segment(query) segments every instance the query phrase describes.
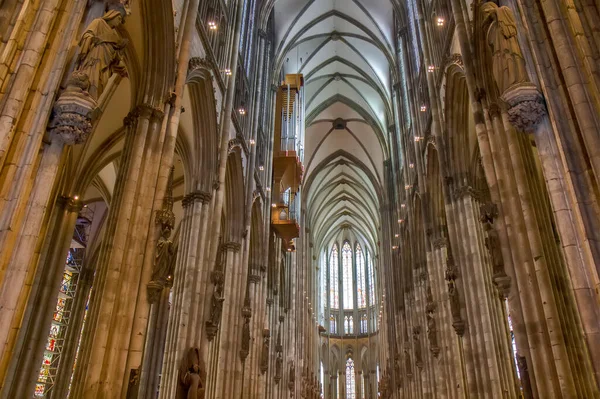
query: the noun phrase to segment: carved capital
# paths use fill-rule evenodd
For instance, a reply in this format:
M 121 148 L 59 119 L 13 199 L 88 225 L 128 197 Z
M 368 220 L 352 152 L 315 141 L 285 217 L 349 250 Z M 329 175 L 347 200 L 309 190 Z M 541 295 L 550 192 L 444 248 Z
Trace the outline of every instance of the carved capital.
M 229 241 L 231 242 L 223 243 L 222 246 L 223 250 L 226 251 L 231 251 L 236 253 L 240 251 L 241 249 L 241 244 L 237 242 Z
M 508 104 L 508 118 L 510 123 L 516 130 L 528 133 L 534 132 L 539 124 L 547 114 L 547 111 L 543 95 L 539 91 L 536 86 L 528 82 L 512 86 L 504 92 L 501 98 Z
M 49 132 L 54 136 L 60 138 L 64 144 L 69 145 L 79 144 L 85 142 L 92 130 L 93 115 L 97 108 L 96 100 L 90 96 L 87 92 L 77 85 L 71 84 L 60 96 L 53 107 L 52 116 L 48 128 Z
M 201 202 L 205 204 L 209 203 L 212 199 L 212 194 L 207 192 L 197 190 L 192 192 L 185 195 L 182 201 L 182 205 L 184 208 L 193 204 L 196 202 Z

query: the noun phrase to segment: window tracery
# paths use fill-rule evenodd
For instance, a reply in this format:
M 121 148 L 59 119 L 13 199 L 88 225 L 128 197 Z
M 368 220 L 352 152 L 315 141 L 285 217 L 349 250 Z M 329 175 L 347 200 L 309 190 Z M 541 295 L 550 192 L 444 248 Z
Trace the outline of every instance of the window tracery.
M 331 252 L 330 261 L 330 309 L 339 309 L 339 285 L 338 281 L 339 277 L 338 264 L 338 247 L 335 243 Z
M 365 271 L 364 254 L 361 247 L 358 242 L 356 245 L 356 264 L 357 286 L 357 292 L 358 308 L 366 308 L 366 294 Z
M 349 243 L 345 242 L 342 248 L 343 289 L 343 301 L 344 309 L 353 309 L 354 307 L 353 289 L 352 266 L 352 249 Z
M 354 362 L 352 358 L 349 358 L 346 363 L 346 399 L 356 399 L 356 390 L 355 375 Z

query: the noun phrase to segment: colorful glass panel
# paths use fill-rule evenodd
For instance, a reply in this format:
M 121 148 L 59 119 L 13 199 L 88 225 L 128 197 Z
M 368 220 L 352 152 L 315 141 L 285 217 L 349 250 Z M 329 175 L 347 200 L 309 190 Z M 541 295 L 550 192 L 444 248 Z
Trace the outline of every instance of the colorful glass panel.
M 342 256 L 343 290 L 343 301 L 344 309 L 353 309 L 354 307 L 353 287 L 352 264 L 352 250 L 350 244 L 347 242 L 345 242 L 342 248 Z
M 372 306 L 375 304 L 375 300 L 374 279 L 373 264 L 371 259 L 370 259 L 368 255 L 367 255 L 366 259 L 367 265 L 368 280 L 369 300 L 369 305 Z
M 355 372 L 353 359 L 349 358 L 346 363 L 346 399 L 356 399 L 356 395 Z
M 361 247 L 358 242 L 356 245 L 356 264 L 357 286 L 357 290 L 358 308 L 366 308 L 366 292 L 365 271 L 364 254 Z
M 339 309 L 339 286 L 338 253 L 338 248 L 335 243 L 331 252 L 330 261 L 330 309 Z

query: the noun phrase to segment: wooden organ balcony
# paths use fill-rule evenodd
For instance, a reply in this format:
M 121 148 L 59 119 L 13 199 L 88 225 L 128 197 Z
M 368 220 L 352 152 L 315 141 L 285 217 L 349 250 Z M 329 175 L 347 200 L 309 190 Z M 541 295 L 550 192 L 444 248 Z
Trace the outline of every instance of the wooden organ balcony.
M 283 240 L 288 251 L 294 251 L 293 239 L 299 237 L 300 228 L 297 221 L 299 216 L 299 191 L 304 173 L 303 158 L 304 120 L 304 80 L 301 74 L 286 75 L 285 80 L 279 88 L 276 97 L 276 111 L 273 159 L 273 197 L 271 221 L 272 227 Z

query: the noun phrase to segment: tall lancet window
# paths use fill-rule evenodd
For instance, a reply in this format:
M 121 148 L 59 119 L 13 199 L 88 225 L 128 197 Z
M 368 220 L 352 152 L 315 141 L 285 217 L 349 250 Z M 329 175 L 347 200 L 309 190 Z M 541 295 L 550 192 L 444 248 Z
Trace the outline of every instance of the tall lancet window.
M 360 325 L 360 331 L 362 334 L 366 334 L 367 332 L 367 316 L 368 315 L 364 314 L 361 316 Z
M 368 276 L 369 298 L 369 305 L 372 306 L 375 302 L 374 282 L 373 263 L 372 259 L 370 259 L 367 255 L 367 270 Z
M 346 364 L 346 399 L 356 399 L 356 390 L 355 375 L 354 364 L 353 360 L 349 357 Z
M 345 242 L 342 249 L 342 258 L 343 280 L 343 301 L 344 309 L 354 309 L 353 287 L 352 264 L 352 250 L 350 244 L 347 242 Z
M 357 286 L 357 290 L 358 308 L 366 308 L 366 292 L 365 273 L 365 269 L 364 254 L 361 247 L 359 243 L 357 243 L 355 252 L 356 254 L 356 264 Z
M 334 315 L 332 313 L 330 316 L 330 333 L 332 334 L 336 334 L 337 329 L 336 328 L 336 319 Z
M 339 277 L 338 264 L 338 249 L 337 244 L 334 245 L 331 252 L 330 259 L 330 309 L 339 309 L 339 285 L 338 281 Z
M 319 310 L 320 314 L 319 315 L 321 321 L 325 326 L 325 308 L 327 305 L 327 297 L 328 293 L 327 288 L 328 287 L 327 280 L 327 250 L 323 250 L 321 256 L 320 268 L 321 290 L 321 301 Z

